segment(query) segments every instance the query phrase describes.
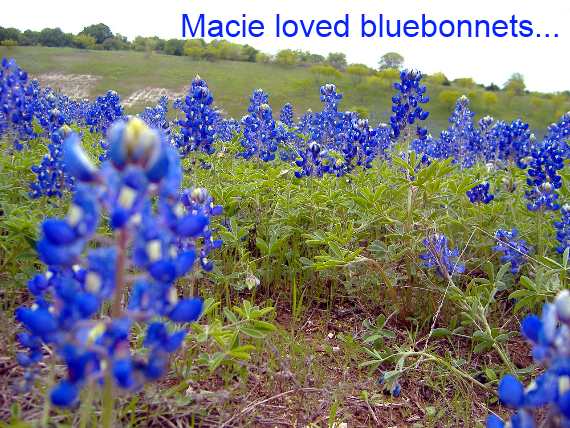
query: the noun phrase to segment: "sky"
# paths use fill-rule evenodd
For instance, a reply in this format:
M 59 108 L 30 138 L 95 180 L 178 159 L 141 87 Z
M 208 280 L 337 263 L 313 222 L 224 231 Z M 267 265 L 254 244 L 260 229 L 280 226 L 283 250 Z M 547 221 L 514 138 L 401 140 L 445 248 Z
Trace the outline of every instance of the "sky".
M 137 35 L 167 38 L 182 38 L 182 14 L 187 12 L 192 20 L 203 12 L 207 19 L 241 19 L 244 13 L 248 20 L 259 19 L 265 23 L 267 33 L 261 38 L 248 37 L 229 39 L 237 43 L 247 43 L 265 52 L 274 53 L 281 49 L 301 49 L 324 55 L 333 52 L 345 52 L 349 63 L 363 63 L 376 68 L 380 56 L 394 50 L 404 56 L 406 67 L 419 69 L 426 73 L 442 71 L 451 79 L 462 77 L 473 77 L 477 82 L 485 84 L 495 83 L 501 85 L 515 72 L 523 74 L 528 90 L 547 92 L 570 90 L 570 0 L 374 0 L 330 0 L 322 1 L 300 0 L 169 0 L 153 1 L 109 0 L 84 1 L 78 0 L 30 0 L 4 1 L 0 9 L 0 26 L 37 30 L 47 27 L 60 27 L 63 31 L 77 33 L 86 25 L 103 22 L 110 26 L 113 32 L 127 36 L 131 40 Z M 422 12 L 433 20 L 464 19 L 510 20 L 514 14 L 520 20 L 527 19 L 532 21 L 534 31 L 543 36 L 527 38 L 408 38 L 360 38 L 360 25 L 361 13 L 377 21 L 379 13 L 389 20 L 421 19 Z M 274 31 L 277 12 L 285 19 L 326 19 L 337 20 L 350 13 L 350 38 L 322 38 L 316 37 L 275 38 Z M 543 35 L 547 33 L 552 34 L 548 39 Z

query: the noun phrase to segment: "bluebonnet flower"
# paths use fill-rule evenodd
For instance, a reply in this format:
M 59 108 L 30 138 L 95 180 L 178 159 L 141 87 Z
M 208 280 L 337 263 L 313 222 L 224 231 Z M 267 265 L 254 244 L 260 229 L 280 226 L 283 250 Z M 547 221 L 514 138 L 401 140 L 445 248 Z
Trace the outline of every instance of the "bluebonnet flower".
M 139 117 L 151 128 L 163 131 L 165 135 L 170 135 L 170 123 L 167 116 L 168 114 L 168 97 L 162 96 L 159 100 L 158 104 L 153 107 L 146 107 L 143 112 L 139 114 Z
M 293 107 L 290 103 L 286 103 L 282 108 L 280 114 L 280 121 L 285 125 L 290 128 L 294 126 Z
M 93 103 L 89 103 L 85 112 L 85 122 L 92 133 L 106 133 L 112 123 L 124 117 L 124 113 L 122 105 L 120 103 L 120 97 L 117 92 L 110 90 L 105 95 L 97 97 Z
M 223 213 L 223 208 L 219 205 L 215 205 L 213 197 L 209 194 L 207 190 L 203 188 L 186 189 L 182 194 L 181 201 L 187 211 L 195 215 L 200 214 L 208 218 L 219 216 Z M 202 245 L 198 252 L 201 266 L 204 270 L 209 271 L 213 270 L 213 264 L 208 258 L 212 250 L 220 248 L 223 240 L 214 238 L 213 230 L 209 227 L 205 227 L 200 236 L 202 240 Z M 197 248 L 198 244 L 196 239 L 192 242 L 184 241 L 180 242 L 183 247 Z
M 504 253 L 500 258 L 501 263 L 506 264 L 507 262 L 511 264 L 510 269 L 513 274 L 518 273 L 523 265 L 527 262 L 528 255 L 532 252 L 532 248 L 523 239 L 517 239 L 518 235 L 518 230 L 513 228 L 511 231 L 500 229 L 495 232 L 495 239 L 497 240 L 497 244 L 493 247 L 493 251 Z
M 312 122 L 314 113 L 313 113 L 311 109 L 308 109 L 299 119 L 299 120 L 296 126 L 298 130 L 301 134 L 309 134 L 311 122 Z
M 569 114 L 562 116 L 559 122 L 550 126 L 546 137 L 539 143 L 534 144 L 528 158 L 527 183 L 529 187 L 525 195 L 529 202 L 526 207 L 531 211 L 543 211 L 550 210 L 554 211 L 559 209 L 558 197 L 557 190 L 562 187 L 562 178 L 558 172 L 564 168 L 564 162 L 568 155 L 568 144 L 567 140 L 570 133 Z
M 417 121 L 424 121 L 429 116 L 429 112 L 423 110 L 421 104 L 429 103 L 429 97 L 426 93 L 426 86 L 421 84 L 421 80 L 423 76 L 421 72 L 414 70 L 403 70 L 400 74 L 400 82 L 394 83 L 394 87 L 399 93 L 392 97 L 392 115 L 390 118 L 390 124 L 392 128 L 392 136 L 395 140 L 399 138 L 401 134 L 408 126 L 412 125 Z M 427 134 L 426 130 L 418 126 L 416 130 L 420 138 L 424 138 Z
M 79 137 L 73 133 L 67 136 L 63 144 L 63 159 L 68 172 L 77 183 L 69 213 L 64 219 L 46 219 L 42 225 L 42 235 L 37 244 L 38 255 L 47 266 L 47 272 L 36 275 L 27 285 L 35 300 L 34 306 L 17 308 L 16 319 L 28 330 L 17 337 L 23 350 L 17 360 L 32 373 L 42 357 L 41 346 L 50 346 L 67 366 L 67 376 L 52 389 L 50 396 L 56 406 L 71 406 L 78 400 L 80 389 L 87 383 L 102 384 L 112 377 L 114 385 L 127 390 L 136 390 L 165 373 L 171 354 L 181 347 L 188 330 L 178 328 L 172 333 L 162 319 L 168 319 L 175 323 L 185 323 L 197 320 L 202 310 L 202 301 L 198 298 L 179 299 L 174 283 L 192 269 L 198 252 L 194 239 L 204 238 L 204 254 L 220 245 L 208 230 L 209 216 L 221 213 L 204 190 L 195 191 L 196 204 L 185 210 L 178 207 L 185 194 L 180 194 L 181 170 L 178 154 L 158 132 L 150 129 L 139 118 L 115 123 L 108 132 L 109 159 L 97 169 L 82 149 Z M 99 221 L 104 215 L 115 235 L 115 243 L 91 249 L 89 244 L 95 237 Z M 144 343 L 148 356 L 137 355 L 131 349 L 130 333 L 134 325 L 149 322 Z M 123 307 L 127 266 L 135 271 L 131 294 Z M 111 318 L 98 317 L 104 302 L 111 302 Z M 28 375 L 26 385 L 32 384 Z
M 241 127 L 239 122 L 232 118 L 226 119 L 218 120 L 215 125 L 215 139 L 220 141 L 227 142 L 232 141 L 241 131 Z
M 298 131 L 307 133 L 307 140 L 297 141 L 297 157 L 294 164 L 302 169 L 295 172 L 296 177 L 314 175 L 319 177 L 325 174 L 331 174 L 342 175 L 346 170 L 346 158 L 354 158 L 354 149 L 351 145 L 352 130 L 358 117 L 349 112 L 345 113 L 338 112 L 338 106 L 342 97 L 334 84 L 325 84 L 320 89 L 320 98 L 324 108 L 319 112 L 305 114 L 301 119 Z
M 3 58 L 0 64 L 0 137 L 7 133 L 11 139 L 13 146 L 16 150 L 20 150 L 24 147 L 22 143 L 36 137 L 33 126 L 34 112 L 34 99 L 39 96 L 39 87 L 37 82 L 29 82 L 27 73 L 18 66 L 14 59 Z
M 502 121 L 495 121 L 491 116 L 486 116 L 479 121 L 481 140 L 481 148 L 483 156 L 487 162 L 501 163 L 514 163 L 520 168 L 526 168 L 526 158 L 530 155 L 534 142 L 534 137 L 531 133 L 528 124 L 523 122 L 519 119 L 515 120 L 510 123 Z
M 183 103 L 179 102 L 175 104 L 175 108 L 184 113 L 184 117 L 178 119 L 177 123 L 180 127 L 180 134 L 176 136 L 175 141 L 183 157 L 190 152 L 199 150 L 211 155 L 215 150 L 213 146 L 215 131 L 215 125 L 219 118 L 219 113 L 213 106 L 213 96 L 205 80 L 201 79 L 200 76 L 196 76 L 193 80 Z
M 527 182 L 529 186 L 540 186 L 547 182 L 551 184 L 555 190 L 561 187 L 562 180 L 558 173 L 564 166 L 564 150 L 557 140 L 550 140 L 546 139 L 535 146 L 532 151 L 527 173 L 528 175 Z
M 463 167 L 471 167 L 480 155 L 482 143 L 480 134 L 474 126 L 473 121 L 474 114 L 470 109 L 469 104 L 469 100 L 466 96 L 462 96 L 458 100 L 449 121 L 451 125 L 448 129 L 451 139 L 451 153 L 448 154 L 454 157 L 457 162 Z
M 527 207 L 529 211 L 550 210 L 555 211 L 560 208 L 558 201 L 558 195 L 551 184 L 549 182 L 545 182 L 538 186 L 533 186 L 525 192 L 525 196 L 529 202 L 528 201 Z
M 515 376 L 508 374 L 501 379 L 498 390 L 500 401 L 508 407 L 516 410 L 509 425 L 495 415 L 488 416 L 487 427 L 491 428 L 500 427 L 530 427 L 537 426 L 533 410 L 544 407 L 549 407 L 548 415 L 550 426 L 569 426 L 570 420 L 570 292 L 563 290 L 558 295 L 553 303 L 546 303 L 543 307 L 541 318 L 535 315 L 529 315 L 522 320 L 521 327 L 522 335 L 532 344 L 532 354 L 535 361 L 544 367 L 545 371 L 540 375 L 526 388 Z
M 559 254 L 563 254 L 566 249 L 570 247 L 570 205 L 566 204 L 560 209 L 561 217 L 560 221 L 554 222 L 554 227 L 556 230 L 556 238 L 559 244 L 556 248 L 556 250 Z
M 490 203 L 494 199 L 494 195 L 489 192 L 490 186 L 489 182 L 484 182 L 475 186 L 466 192 L 466 194 L 471 202 L 472 203 L 478 203 L 478 202 L 486 204 Z
M 412 149 L 421 154 L 425 154 L 431 158 L 438 159 L 444 159 L 451 158 L 463 168 L 471 167 L 478 160 L 482 157 L 483 139 L 479 131 L 474 125 L 473 120 L 474 114 L 470 109 L 469 100 L 466 96 L 462 96 L 457 101 L 454 110 L 449 119 L 451 125 L 440 133 L 439 139 L 435 139 L 424 130 L 422 135 L 417 139 L 412 142 Z
M 327 84 L 320 87 L 320 99 L 323 104 L 322 111 L 311 116 L 310 131 L 310 140 L 316 142 L 325 148 L 331 150 L 335 150 L 338 148 L 337 139 L 342 125 L 343 115 L 338 110 L 338 106 L 343 95 L 337 92 L 337 87 L 333 84 Z
M 438 275 L 443 278 L 448 279 L 455 274 L 462 273 L 465 271 L 465 265 L 459 262 L 459 252 L 457 248 L 450 250 L 446 235 L 437 233 L 430 236 L 423 241 L 424 246 L 426 247 L 427 252 L 420 255 L 420 259 L 423 260 L 423 266 L 427 268 L 435 268 Z
M 268 103 L 268 96 L 260 89 L 253 91 L 248 109 L 249 114 L 242 118 L 243 135 L 240 140 L 243 150 L 237 155 L 246 159 L 250 159 L 255 156 L 266 162 L 274 159 L 280 143 L 285 139 L 285 130 L 274 121 L 272 110 Z
M 558 122 L 552 124 L 548 127 L 548 131 L 546 139 L 554 141 L 559 141 L 563 146 L 565 150 L 565 154 L 566 158 L 570 158 L 570 112 L 567 112 L 560 118 Z
M 36 176 L 36 181 L 30 183 L 30 197 L 34 199 L 44 196 L 49 197 L 62 197 L 64 190 L 72 190 L 74 182 L 73 177 L 66 173 L 63 158 L 63 149 L 62 147 L 64 139 L 70 134 L 71 130 L 69 127 L 65 126 L 52 134 L 50 143 L 48 145 L 48 153 L 43 158 L 40 164 L 32 166 L 31 170 Z

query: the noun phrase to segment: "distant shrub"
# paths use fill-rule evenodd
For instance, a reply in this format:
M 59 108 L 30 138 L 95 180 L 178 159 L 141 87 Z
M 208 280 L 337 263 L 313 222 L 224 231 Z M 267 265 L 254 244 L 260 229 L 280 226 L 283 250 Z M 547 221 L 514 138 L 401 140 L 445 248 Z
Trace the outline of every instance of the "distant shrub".
M 74 36 L 73 42 L 74 46 L 80 49 L 92 49 L 96 46 L 96 42 L 95 38 L 89 35 L 85 34 L 80 34 L 76 36 Z
M 361 86 L 370 91 L 380 91 L 385 90 L 390 88 L 392 84 L 390 80 L 377 76 L 368 76 L 362 84 Z
M 275 55 L 275 62 L 280 65 L 289 66 L 293 66 L 299 64 L 300 60 L 296 53 L 293 50 L 287 49 L 281 50 Z
M 337 69 L 330 65 L 315 65 L 310 67 L 310 72 L 316 75 L 328 76 L 335 77 L 341 77 L 341 74 Z
M 0 42 L 0 46 L 9 47 L 17 46 L 18 44 L 18 42 L 14 40 L 8 39 L 7 39 Z
M 271 56 L 265 53 L 261 52 L 259 52 L 256 56 L 256 62 L 261 63 L 267 63 L 271 62 Z
M 390 68 L 386 69 L 383 69 L 376 74 L 383 79 L 386 79 L 391 81 L 399 79 L 400 74 L 399 70 Z
M 439 102 L 447 108 L 451 108 L 455 105 L 456 101 L 461 95 L 462 94 L 458 91 L 454 90 L 444 90 L 439 94 L 438 98 Z
M 498 102 L 498 98 L 497 94 L 493 92 L 485 91 L 482 96 L 482 102 L 483 102 L 485 106 L 493 106 L 497 104 Z
M 430 82 L 431 83 L 445 86 L 449 86 L 450 82 L 444 73 L 440 72 L 438 72 L 431 75 L 426 76 L 426 81 Z
M 457 86 L 464 88 L 472 88 L 476 86 L 477 85 L 475 81 L 471 78 L 458 78 L 452 81 Z

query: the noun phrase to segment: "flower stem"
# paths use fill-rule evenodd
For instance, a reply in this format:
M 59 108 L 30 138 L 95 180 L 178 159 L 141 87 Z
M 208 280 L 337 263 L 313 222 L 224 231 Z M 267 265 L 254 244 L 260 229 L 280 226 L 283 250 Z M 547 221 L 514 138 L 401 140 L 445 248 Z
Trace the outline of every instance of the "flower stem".
M 114 404 L 112 376 L 108 373 L 105 377 L 104 389 L 103 390 L 102 413 L 102 417 L 101 426 L 104 428 L 112 428 L 113 424 L 113 418 Z
M 89 382 L 85 399 L 81 402 L 80 424 L 80 428 L 87 428 L 93 407 L 93 396 L 94 386 L 92 382 Z
M 542 237 L 543 233 L 543 217 L 544 213 L 541 209 L 536 212 L 537 230 L 537 253 L 539 256 L 543 256 L 543 241 Z
M 122 305 L 123 295 L 125 291 L 125 274 L 127 238 L 127 233 L 125 229 L 121 229 L 118 233 L 117 242 L 118 251 L 116 264 L 115 283 L 115 289 L 113 303 L 112 301 L 111 316 L 114 318 L 120 317 L 122 313 Z
M 43 408 L 41 424 L 42 427 L 49 427 L 49 419 L 51 407 L 51 400 L 48 395 L 49 391 L 53 385 L 55 380 L 55 365 L 54 356 L 51 356 L 50 359 L 48 380 L 46 390 L 46 395 Z

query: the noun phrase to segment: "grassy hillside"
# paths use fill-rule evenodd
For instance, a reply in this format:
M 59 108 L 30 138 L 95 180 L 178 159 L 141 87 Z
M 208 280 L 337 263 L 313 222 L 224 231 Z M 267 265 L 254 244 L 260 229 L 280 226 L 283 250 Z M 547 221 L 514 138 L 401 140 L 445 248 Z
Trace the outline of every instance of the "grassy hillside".
M 366 110 L 373 122 L 388 120 L 392 90 L 391 79 L 381 75 L 365 76 L 355 76 L 344 73 L 337 76 L 320 75 L 302 67 L 285 67 L 273 64 L 221 61 L 217 62 L 197 61 L 181 57 L 125 51 L 89 51 L 66 48 L 22 47 L 0 47 L 0 56 L 14 57 L 20 65 L 34 76 L 50 73 L 89 75 L 99 77 L 91 86 L 87 87 L 89 96 L 95 96 L 109 89 L 114 89 L 125 99 L 137 91 L 146 88 L 164 88 L 174 92 L 181 93 L 195 74 L 199 74 L 207 80 L 214 93 L 216 104 L 230 115 L 239 118 L 245 113 L 250 93 L 256 88 L 264 88 L 270 95 L 270 102 L 276 112 L 287 100 L 293 104 L 297 115 L 309 108 L 320 109 L 318 88 L 321 83 L 334 82 L 345 96 L 340 108 L 347 109 L 361 108 Z M 431 125 L 435 130 L 444 127 L 456 97 L 462 94 L 470 96 L 474 110 L 479 116 L 489 114 L 497 118 L 510 120 L 520 117 L 528 121 L 539 135 L 548 124 L 570 109 L 570 96 L 561 94 L 530 94 L 517 96 L 504 92 L 489 92 L 478 86 L 458 85 L 444 86 L 428 79 L 428 87 L 432 100 L 429 109 L 431 113 Z M 134 112 L 139 111 L 146 101 L 137 101 L 127 110 Z

